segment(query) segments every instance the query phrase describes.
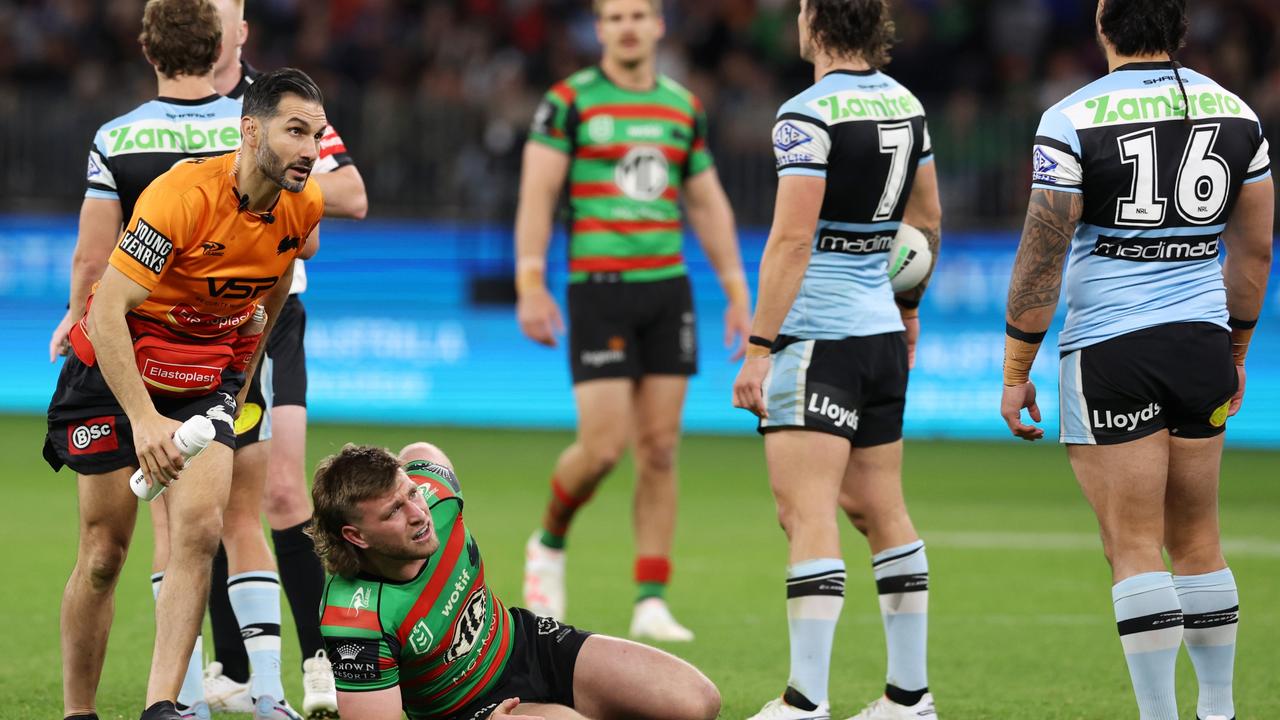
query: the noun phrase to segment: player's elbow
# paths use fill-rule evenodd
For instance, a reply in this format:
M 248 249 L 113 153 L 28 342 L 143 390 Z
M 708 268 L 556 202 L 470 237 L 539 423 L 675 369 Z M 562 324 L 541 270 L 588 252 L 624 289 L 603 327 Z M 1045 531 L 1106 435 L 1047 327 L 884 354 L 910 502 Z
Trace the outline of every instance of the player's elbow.
M 357 193 L 353 193 L 349 205 L 347 217 L 356 220 L 362 220 L 366 218 L 368 211 L 368 198 L 366 193 L 363 188 Z

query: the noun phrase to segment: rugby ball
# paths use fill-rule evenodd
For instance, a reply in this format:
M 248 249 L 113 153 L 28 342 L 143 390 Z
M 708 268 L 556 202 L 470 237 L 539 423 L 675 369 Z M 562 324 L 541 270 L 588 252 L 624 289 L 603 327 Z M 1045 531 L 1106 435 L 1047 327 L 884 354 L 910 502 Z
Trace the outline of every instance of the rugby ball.
M 895 293 L 913 289 L 925 278 L 932 264 L 932 256 L 926 236 L 915 227 L 902 223 L 891 246 L 888 261 L 888 272 L 892 288 Z

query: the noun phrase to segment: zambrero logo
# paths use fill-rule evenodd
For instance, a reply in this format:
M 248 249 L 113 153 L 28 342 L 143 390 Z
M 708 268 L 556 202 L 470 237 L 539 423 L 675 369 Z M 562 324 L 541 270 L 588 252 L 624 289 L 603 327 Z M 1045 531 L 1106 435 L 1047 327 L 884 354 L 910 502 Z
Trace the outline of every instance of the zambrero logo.
M 1102 126 L 1116 124 L 1170 120 L 1180 120 L 1188 115 L 1193 119 L 1208 117 L 1243 117 L 1254 119 L 1254 114 L 1239 98 L 1212 85 L 1187 86 L 1187 101 L 1183 101 L 1183 94 L 1175 87 L 1099 95 L 1063 110 L 1078 126 Z

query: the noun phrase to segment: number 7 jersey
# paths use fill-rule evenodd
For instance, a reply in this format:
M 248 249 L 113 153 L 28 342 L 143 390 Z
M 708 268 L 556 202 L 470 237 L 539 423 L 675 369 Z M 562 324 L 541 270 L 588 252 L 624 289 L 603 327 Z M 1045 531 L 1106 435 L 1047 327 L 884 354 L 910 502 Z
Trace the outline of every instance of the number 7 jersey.
M 1182 322 L 1210 322 L 1227 328 L 1226 294 L 1219 262 L 1221 236 L 1243 185 L 1269 177 L 1268 145 L 1256 115 L 1240 98 L 1201 73 L 1179 68 L 1186 92 L 1185 100 L 1170 62 L 1129 63 L 1078 91 L 1043 113 L 1033 151 L 1033 188 L 1083 194 L 1083 212 L 1072 242 L 1066 280 L 1067 319 L 1059 340 L 1059 351 L 1067 352 L 1150 326 Z
M 934 160 L 922 105 L 905 87 L 879 71 L 834 70 L 780 108 L 772 137 L 779 177 L 802 176 L 825 178 L 826 186 L 809 262 L 802 284 L 781 329 L 781 334 L 810 339 L 843 339 L 903 331 L 888 277 L 888 253 L 902 219 L 918 167 Z

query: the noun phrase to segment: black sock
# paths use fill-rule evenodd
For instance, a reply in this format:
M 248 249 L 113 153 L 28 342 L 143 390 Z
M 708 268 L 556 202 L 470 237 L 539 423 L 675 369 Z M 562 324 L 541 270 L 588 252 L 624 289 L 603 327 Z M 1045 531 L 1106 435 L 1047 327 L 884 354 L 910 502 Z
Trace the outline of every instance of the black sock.
M 923 697 L 928 691 L 928 687 L 917 690 L 910 691 L 899 688 L 891 684 L 886 684 L 885 695 L 889 700 L 897 704 L 909 707 L 915 705 L 920 702 Z
M 215 659 L 223 665 L 223 675 L 238 683 L 247 683 L 250 676 L 249 659 L 243 643 L 240 627 L 231 605 L 227 590 L 228 564 L 225 548 L 220 545 L 217 553 L 214 558 L 210 587 L 209 610 L 213 632 Z
M 303 532 L 308 522 L 304 522 L 282 530 L 271 530 L 281 582 L 293 616 L 303 660 L 313 657 L 324 645 L 319 628 L 319 616 L 325 580 L 324 570 L 311 538 Z
M 805 696 L 793 688 L 788 686 L 783 695 L 783 700 L 786 704 L 804 711 L 812 711 L 817 709 L 817 705 L 811 701 Z
M 85 713 L 65 716 L 63 720 L 99 720 L 99 717 L 93 712 Z

